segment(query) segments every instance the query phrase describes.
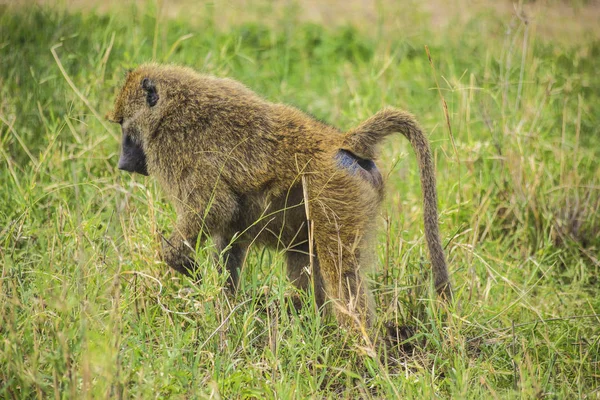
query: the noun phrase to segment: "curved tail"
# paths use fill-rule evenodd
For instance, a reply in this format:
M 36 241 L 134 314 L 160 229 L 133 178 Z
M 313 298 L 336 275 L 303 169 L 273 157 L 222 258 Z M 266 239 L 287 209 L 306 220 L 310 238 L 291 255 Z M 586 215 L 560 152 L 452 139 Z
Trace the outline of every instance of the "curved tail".
M 436 291 L 449 300 L 452 295 L 451 287 L 448 274 L 447 265 L 440 238 L 438 222 L 437 195 L 434 165 L 429 144 L 420 127 L 413 116 L 410 113 L 387 107 L 345 134 L 343 147 L 365 159 L 372 159 L 376 157 L 377 146 L 380 141 L 392 133 L 402 133 L 410 142 L 415 152 L 419 166 L 423 197 L 423 204 L 424 224 L 426 240 L 430 254 Z

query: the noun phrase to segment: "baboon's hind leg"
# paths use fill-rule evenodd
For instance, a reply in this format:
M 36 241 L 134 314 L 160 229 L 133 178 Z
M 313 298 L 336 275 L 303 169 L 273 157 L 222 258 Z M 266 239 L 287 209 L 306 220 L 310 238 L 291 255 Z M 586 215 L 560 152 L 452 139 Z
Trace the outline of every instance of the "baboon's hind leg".
M 287 269 L 287 273 L 290 280 L 296 287 L 308 293 L 309 288 L 313 287 L 316 303 L 319 308 L 324 304 L 325 298 L 325 294 L 317 256 L 313 254 L 313 260 L 312 271 L 310 261 L 309 249 L 307 244 L 303 244 L 289 249 L 286 253 Z M 297 309 L 302 308 L 298 298 L 294 298 L 294 304 Z
M 370 234 L 379 201 L 376 192 L 369 190 L 363 191 L 361 185 L 356 185 L 350 180 L 340 180 L 334 185 L 328 182 L 319 191 L 311 189 L 310 202 L 310 214 L 314 224 L 315 243 L 326 295 L 332 302 L 333 311 L 339 323 L 357 329 L 359 324 L 368 329 L 373 324 L 374 314 L 370 294 L 361 264 L 361 252 L 367 251 L 365 238 Z M 318 184 L 312 189 L 319 189 Z

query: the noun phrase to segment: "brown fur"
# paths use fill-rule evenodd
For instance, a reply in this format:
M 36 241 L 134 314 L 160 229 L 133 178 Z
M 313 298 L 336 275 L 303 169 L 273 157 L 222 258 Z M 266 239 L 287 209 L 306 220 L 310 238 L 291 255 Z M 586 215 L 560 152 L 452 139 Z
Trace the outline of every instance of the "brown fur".
M 373 314 L 363 272 L 368 243 L 383 195 L 383 187 L 379 173 L 358 169 L 359 174 L 340 166 L 336 160 L 341 148 L 369 161 L 375 157 L 377 144 L 390 133 L 402 132 L 414 147 L 420 167 L 424 198 L 425 232 L 432 260 L 436 289 L 447 296 L 451 294 L 446 264 L 439 236 L 434 168 L 427 140 L 411 115 L 391 108 L 385 109 L 346 134 L 314 119 L 294 108 L 266 101 L 238 82 L 199 74 L 187 68 L 146 64 L 130 72 L 108 118 L 122 124 L 124 133 L 140 144 L 146 157 L 147 172 L 155 177 L 174 201 L 178 217 L 174 233 L 163 248 L 165 261 L 179 272 L 190 273 L 194 266 L 191 258 L 196 240 L 211 236 L 222 252 L 234 288 L 248 246 L 252 243 L 286 251 L 289 278 L 299 287 L 307 290 L 312 281 L 319 306 L 329 299 L 339 321 L 344 324 L 372 324 Z M 147 82 L 155 85 L 158 100 L 154 106 L 149 106 Z M 309 253 L 309 220 L 314 228 L 314 256 L 311 264 Z M 307 210 L 304 204 L 305 196 L 308 200 Z

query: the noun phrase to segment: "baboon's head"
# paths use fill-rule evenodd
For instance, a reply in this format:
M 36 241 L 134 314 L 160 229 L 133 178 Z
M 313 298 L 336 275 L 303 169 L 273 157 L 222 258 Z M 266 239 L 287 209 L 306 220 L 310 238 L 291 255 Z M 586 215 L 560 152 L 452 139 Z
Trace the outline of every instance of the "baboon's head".
M 106 118 L 111 122 L 120 124 L 122 129 L 122 148 L 118 168 L 122 170 L 148 175 L 144 145 L 146 138 L 154 133 L 158 126 L 164 106 L 161 91 L 161 83 L 156 70 L 152 65 L 146 65 L 129 72 L 122 88 L 116 98 L 113 110 L 106 114 Z

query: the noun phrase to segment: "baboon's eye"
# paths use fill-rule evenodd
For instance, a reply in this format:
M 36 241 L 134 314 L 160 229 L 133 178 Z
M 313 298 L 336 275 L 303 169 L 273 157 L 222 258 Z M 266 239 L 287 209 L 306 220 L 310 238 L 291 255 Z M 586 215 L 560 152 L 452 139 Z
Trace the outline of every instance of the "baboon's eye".
M 151 107 L 155 106 L 159 99 L 159 96 L 157 92 L 156 86 L 153 81 L 148 78 L 144 78 L 141 82 L 142 89 L 143 88 L 146 92 L 146 98 L 147 104 Z

